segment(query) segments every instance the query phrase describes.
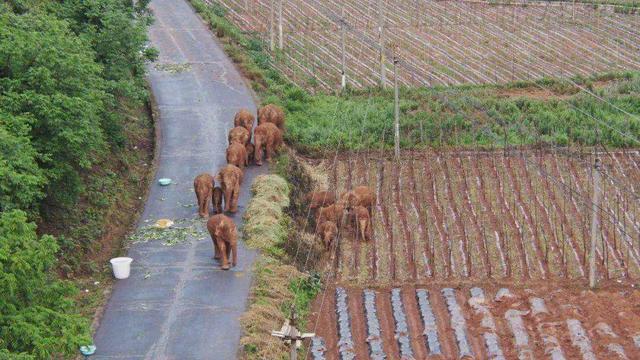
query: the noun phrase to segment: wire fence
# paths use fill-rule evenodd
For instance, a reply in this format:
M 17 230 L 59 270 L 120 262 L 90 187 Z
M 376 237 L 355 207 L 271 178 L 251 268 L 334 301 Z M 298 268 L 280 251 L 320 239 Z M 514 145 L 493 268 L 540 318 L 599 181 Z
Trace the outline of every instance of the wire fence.
M 347 85 L 358 88 L 380 84 L 391 85 L 393 80 L 384 75 L 392 70 L 392 52 L 395 48 L 400 61 L 399 84 L 421 86 L 498 83 L 554 77 L 586 76 L 597 73 L 640 69 L 640 14 L 633 11 L 621 12 L 614 6 L 597 6 L 559 2 L 495 3 L 475 1 L 350 0 L 346 1 L 328 0 L 218 0 L 228 12 L 232 21 L 243 30 L 254 32 L 268 44 L 273 36 L 279 46 L 279 16 L 269 16 L 282 10 L 282 49 L 275 46 L 282 59 L 275 65 L 295 83 L 304 87 L 318 87 L 327 91 L 339 89 L 344 69 Z

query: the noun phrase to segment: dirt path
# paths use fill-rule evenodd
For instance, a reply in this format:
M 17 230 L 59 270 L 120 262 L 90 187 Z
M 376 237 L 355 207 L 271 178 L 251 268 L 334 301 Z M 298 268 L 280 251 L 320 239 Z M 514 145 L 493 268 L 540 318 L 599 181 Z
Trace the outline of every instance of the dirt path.
M 130 278 L 116 283 L 95 336 L 97 351 L 93 359 L 205 359 L 216 353 L 216 359 L 235 359 L 241 333 L 238 318 L 244 311 L 251 281 L 250 269 L 256 254 L 239 244 L 238 265 L 230 271 L 222 271 L 212 259 L 213 251 L 211 241 L 204 233 L 189 235 L 185 242 L 172 246 L 164 246 L 161 241 L 133 244 L 127 254 L 134 259 Z M 159 131 L 159 164 L 155 179 L 169 176 L 173 181 L 172 186 L 160 187 L 154 181 L 140 223 L 140 228 L 160 218 L 195 220 L 197 213 L 192 187 L 193 177 L 202 172 L 213 173 L 225 164 L 226 137 L 236 111 L 243 106 L 255 112 L 255 105 L 250 91 L 207 27 L 184 0 L 154 0 L 151 5 L 156 21 L 150 29 L 150 41 L 161 52 L 157 63 L 149 66 L 149 79 L 159 112 L 157 124 Z M 233 217 L 238 224 L 250 195 L 249 187 L 256 175 L 268 170 L 263 167 L 247 169 L 240 198 L 240 212 Z

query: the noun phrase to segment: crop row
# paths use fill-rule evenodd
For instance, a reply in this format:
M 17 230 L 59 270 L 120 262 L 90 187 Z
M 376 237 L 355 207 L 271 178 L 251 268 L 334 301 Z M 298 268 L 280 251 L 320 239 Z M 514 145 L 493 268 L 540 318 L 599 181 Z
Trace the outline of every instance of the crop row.
M 401 0 L 391 2 L 385 1 L 383 39 L 386 50 L 397 46 L 398 56 L 406 66 L 400 72 L 400 83 L 408 85 L 444 85 L 468 83 L 488 83 L 535 79 L 546 76 L 559 77 L 575 75 L 586 75 L 606 71 L 640 69 L 640 15 L 614 13 L 581 5 L 575 7 L 548 5 L 514 6 L 458 1 L 418 1 Z M 275 62 L 276 66 L 296 82 L 304 85 L 312 77 L 322 88 L 331 89 L 340 85 L 342 51 L 340 26 L 344 20 L 346 70 L 349 84 L 358 87 L 373 85 L 379 82 L 378 11 L 377 2 L 372 0 L 329 1 L 300 0 L 283 2 L 284 61 Z M 269 40 L 271 1 L 220 0 L 234 23 L 243 29 L 256 32 L 265 41 Z M 390 74 L 391 64 L 388 58 L 384 64 Z
M 333 170 L 331 186 L 340 194 L 355 185 L 368 185 L 376 190 L 378 199 L 372 215 L 374 231 L 373 240 L 366 242 L 355 240 L 352 227 L 348 226 L 341 232 L 333 259 L 338 280 L 353 283 L 416 283 L 435 278 L 487 278 L 528 280 L 551 279 L 584 279 L 587 273 L 588 252 L 590 241 L 592 178 L 588 160 L 562 154 L 527 152 L 505 156 L 501 153 L 426 152 L 414 154 L 398 161 L 356 153 L 340 160 Z M 602 201 L 597 213 L 600 225 L 597 237 L 597 269 L 603 279 L 634 279 L 640 277 L 640 211 L 636 189 L 640 179 L 640 155 L 636 152 L 619 152 L 603 158 Z
M 587 299 L 569 291 L 556 290 L 551 292 L 546 289 L 515 291 L 506 288 L 486 289 L 479 287 L 448 288 L 403 286 L 389 289 L 361 289 L 339 287 L 327 289 L 320 317 L 315 319 L 317 334 L 312 350 L 322 359 L 400 359 L 424 359 L 434 355 L 445 358 L 512 359 L 551 358 L 555 360 L 582 358 L 586 359 L 605 358 L 632 359 L 640 355 L 640 350 L 634 341 L 640 332 L 637 316 L 633 315 L 621 322 L 614 320 L 633 307 L 633 299 L 624 299 L 624 294 L 617 293 Z

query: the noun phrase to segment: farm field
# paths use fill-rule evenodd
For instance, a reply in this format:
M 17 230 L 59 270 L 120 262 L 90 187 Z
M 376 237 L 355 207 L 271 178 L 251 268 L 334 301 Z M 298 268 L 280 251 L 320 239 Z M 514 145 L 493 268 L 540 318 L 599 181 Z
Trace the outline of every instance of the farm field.
M 398 73 L 400 83 L 408 86 L 500 83 L 554 77 L 586 76 L 597 73 L 640 69 L 640 13 L 623 12 L 614 7 L 564 3 L 490 4 L 486 2 L 458 1 L 420 1 L 397 0 L 385 2 L 383 39 L 385 50 L 386 82 L 392 83 L 392 49 L 397 46 L 397 54 L 401 61 Z M 283 10 L 283 49 L 277 53 L 274 65 L 292 81 L 304 87 L 319 87 L 325 90 L 337 89 L 341 81 L 341 23 L 345 24 L 345 56 L 347 83 L 353 87 L 365 87 L 379 84 L 380 58 L 377 2 L 373 0 L 326 1 L 310 0 L 284 1 Z M 270 20 L 270 1 L 216 0 L 223 6 L 232 22 L 243 30 L 254 32 L 268 44 Z
M 383 285 L 457 280 L 476 281 L 487 279 L 525 282 L 552 279 L 560 281 L 586 279 L 588 254 L 584 252 L 590 242 L 591 194 L 592 183 L 589 165 L 593 160 L 572 155 L 528 150 L 503 156 L 503 152 L 406 152 L 399 163 L 374 154 L 357 153 L 323 161 L 322 166 L 329 170 L 330 187 L 341 193 L 356 185 L 368 185 L 377 190 L 378 202 L 373 210 L 374 236 L 370 242 L 355 241 L 352 228 L 345 230 L 341 236 L 333 261 L 336 280 L 341 283 Z M 598 242 L 598 271 L 606 279 L 638 279 L 640 275 L 640 212 L 636 192 L 640 179 L 640 154 L 636 151 L 612 153 L 601 158 L 607 175 L 602 178 L 603 199 L 598 214 L 602 230 Z M 564 187 L 582 190 L 572 195 Z
M 638 291 L 606 289 L 595 293 L 572 289 L 559 290 L 552 287 L 514 290 L 492 286 L 465 285 L 456 288 L 436 286 L 409 286 L 386 288 L 358 288 L 330 287 L 316 300 L 316 310 L 323 315 L 313 330 L 318 334 L 310 346 L 310 359 L 455 359 L 459 358 L 474 359 L 637 359 L 640 355 L 637 341 L 640 333 L 640 321 L 635 304 L 640 300 Z
M 617 151 L 602 156 L 602 189 L 604 194 L 598 216 L 602 227 L 597 250 L 597 264 L 602 289 L 597 292 L 584 291 L 588 270 L 586 248 L 589 243 L 591 177 L 588 156 L 539 150 L 482 152 L 448 151 L 404 151 L 400 162 L 376 152 L 341 154 L 314 164 L 328 173 L 330 187 L 339 193 L 358 185 L 368 185 L 376 189 L 378 200 L 373 210 L 374 234 L 370 242 L 359 241 L 349 227 L 339 235 L 335 251 L 325 256 L 329 277 L 325 291 L 315 300 L 313 326 L 317 336 L 309 346 L 314 359 L 362 359 L 488 358 L 527 359 L 555 355 L 554 359 L 592 358 L 631 359 L 640 356 L 640 319 L 636 309 L 639 293 L 634 288 L 640 274 L 637 186 L 640 182 L 640 153 L 636 151 Z M 581 190 L 571 196 L 562 189 L 566 187 Z M 506 288 L 511 295 L 502 297 Z

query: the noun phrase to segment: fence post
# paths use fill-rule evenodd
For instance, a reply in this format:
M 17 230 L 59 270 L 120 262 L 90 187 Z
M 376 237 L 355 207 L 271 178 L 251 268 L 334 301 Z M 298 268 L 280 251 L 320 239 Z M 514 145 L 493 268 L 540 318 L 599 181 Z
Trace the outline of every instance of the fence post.
M 395 155 L 396 159 L 400 159 L 400 129 L 399 120 L 400 116 L 399 103 L 399 94 L 398 83 L 397 66 L 398 60 L 395 48 L 394 49 L 393 61 L 394 81 L 394 129 L 394 133 Z
M 283 0 L 278 0 L 278 47 L 281 51 L 283 48 L 283 18 L 282 14 Z
M 593 189 L 591 229 L 591 241 L 589 265 L 589 286 L 593 289 L 596 285 L 596 245 L 599 229 L 598 211 L 600 199 L 600 159 L 596 156 L 592 172 L 593 176 Z
M 274 15 L 274 0 L 270 0 L 270 16 L 269 27 L 270 47 L 270 51 L 273 52 L 275 48 L 275 41 L 274 24 L 275 20 Z
M 379 44 L 380 50 L 379 54 L 380 68 L 380 85 L 383 89 L 385 87 L 386 79 L 386 73 L 384 47 L 384 36 L 383 32 L 384 22 L 384 5 L 383 0 L 377 0 L 378 4 L 378 22 Z
M 346 87 L 346 68 L 345 47 L 345 25 L 346 21 L 344 15 L 345 14 L 344 9 L 344 5 L 341 9 L 341 21 L 340 25 L 341 35 L 341 88 L 343 91 Z

